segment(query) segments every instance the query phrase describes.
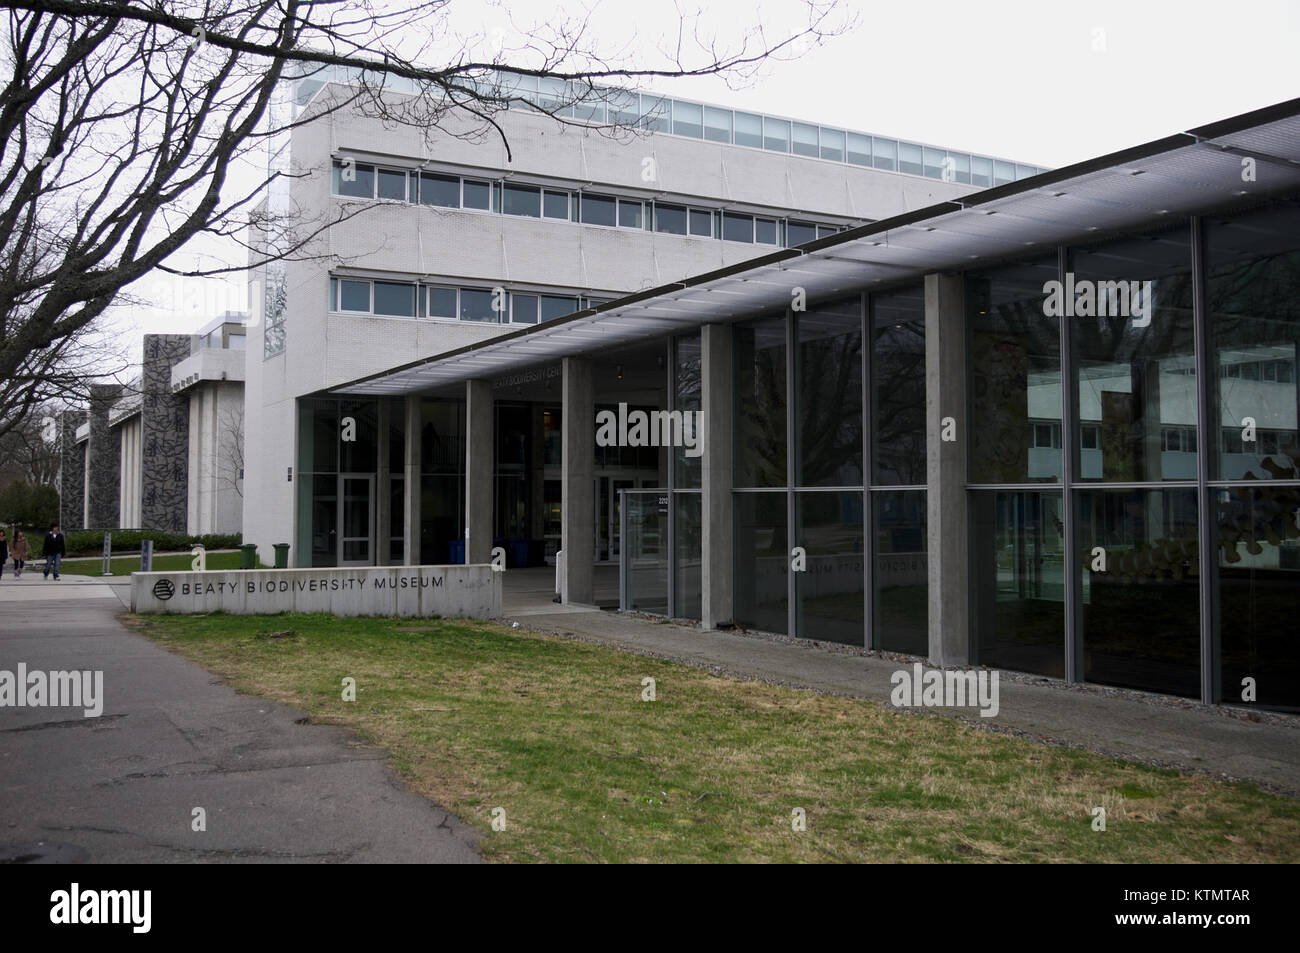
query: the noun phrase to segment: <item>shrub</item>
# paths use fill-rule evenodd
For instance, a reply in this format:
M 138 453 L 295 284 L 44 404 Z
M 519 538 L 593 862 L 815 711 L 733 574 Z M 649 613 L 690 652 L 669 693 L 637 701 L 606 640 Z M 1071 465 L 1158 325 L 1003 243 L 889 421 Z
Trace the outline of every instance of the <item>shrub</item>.
M 142 540 L 149 539 L 153 541 L 155 553 L 171 551 L 189 551 L 197 543 L 209 550 L 238 548 L 242 540 L 242 534 L 209 534 L 194 536 L 188 534 L 133 530 L 109 530 L 112 534 L 112 551 L 115 556 L 140 552 Z M 90 557 L 103 555 L 103 530 L 79 530 L 65 533 L 67 557 Z M 48 523 L 38 529 L 24 530 L 29 539 L 32 559 L 43 556 L 43 540 L 48 528 Z

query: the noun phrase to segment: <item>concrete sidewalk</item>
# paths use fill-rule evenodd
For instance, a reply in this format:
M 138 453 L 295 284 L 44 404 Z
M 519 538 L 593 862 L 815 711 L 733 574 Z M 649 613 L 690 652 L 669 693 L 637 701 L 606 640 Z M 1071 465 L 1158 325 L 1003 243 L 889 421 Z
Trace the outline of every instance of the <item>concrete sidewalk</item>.
M 387 766 L 387 753 L 341 728 L 298 724 L 304 714 L 286 706 L 235 693 L 205 670 L 126 630 L 118 621 L 129 576 L 113 581 L 65 575 L 57 582 L 29 572 L 16 582 L 7 572 L 0 585 L 0 669 L 13 672 L 21 661 L 29 671 L 103 670 L 104 714 L 87 719 L 81 709 L 0 707 L 0 863 L 20 858 L 104 862 L 251 861 L 320 862 L 472 862 L 480 859 L 475 833 L 441 808 L 400 786 Z M 191 830 L 195 807 L 206 810 L 206 831 Z
M 1073 686 L 1054 680 L 1004 672 L 1000 676 L 1000 711 L 994 718 L 981 718 L 976 709 L 923 709 L 968 721 L 977 727 L 1090 750 L 1128 760 L 1251 781 L 1291 796 L 1300 796 L 1300 717 L 1212 708 L 1183 700 L 1097 686 Z M 561 608 L 518 605 L 508 619 L 532 630 L 567 635 L 692 665 L 716 673 L 833 694 L 871 699 L 890 706 L 891 674 L 900 669 L 911 669 L 914 659 L 853 654 L 756 635 L 702 630 L 697 626 L 655 621 L 595 610 L 555 611 Z

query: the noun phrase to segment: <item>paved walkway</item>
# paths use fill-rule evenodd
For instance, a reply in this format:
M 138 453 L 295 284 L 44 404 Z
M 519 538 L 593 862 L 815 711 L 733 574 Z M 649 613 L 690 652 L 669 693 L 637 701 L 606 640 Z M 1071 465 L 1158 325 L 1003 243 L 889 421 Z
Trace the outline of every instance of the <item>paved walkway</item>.
M 1262 713 L 1258 722 L 1224 710 L 1174 699 L 1093 686 L 1069 686 L 1057 681 L 1004 673 L 1000 680 L 1000 709 L 997 717 L 981 718 L 976 709 L 948 709 L 943 712 L 984 728 L 1087 749 L 1126 759 L 1248 780 L 1300 797 L 1300 718 Z M 892 672 L 913 667 L 911 661 L 856 655 L 733 632 L 706 632 L 695 626 L 658 623 L 607 612 L 532 603 L 518 595 L 505 601 L 506 616 L 530 629 L 565 634 L 688 664 L 718 673 L 846 696 L 873 699 L 889 705 Z
M 475 832 L 429 801 L 404 789 L 389 772 L 386 752 L 337 727 L 296 724 L 304 713 L 254 697 L 238 695 L 204 670 L 124 628 L 115 617 L 125 607 L 127 577 L 110 584 L 96 578 L 65 575 L 56 583 L 30 571 L 16 582 L 7 571 L 0 583 L 0 669 L 13 672 L 20 661 L 31 671 L 102 669 L 105 702 L 102 717 L 86 719 L 80 709 L 0 707 L 0 863 L 19 857 L 110 862 L 165 862 L 206 860 L 312 862 L 472 862 L 480 859 Z M 206 832 L 190 829 L 195 806 L 206 810 Z

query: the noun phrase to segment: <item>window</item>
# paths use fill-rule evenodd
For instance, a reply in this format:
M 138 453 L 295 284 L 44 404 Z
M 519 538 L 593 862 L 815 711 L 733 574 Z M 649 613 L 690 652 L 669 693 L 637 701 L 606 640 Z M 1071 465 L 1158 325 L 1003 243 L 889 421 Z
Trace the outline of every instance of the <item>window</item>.
M 397 200 L 403 202 L 407 201 L 407 175 L 405 171 L 398 171 L 379 168 L 377 182 L 377 197 L 381 199 Z
M 689 213 L 689 226 L 690 234 L 694 236 L 713 237 L 713 213 L 707 210 L 691 209 Z
M 460 289 L 460 320 L 490 323 L 499 323 L 499 314 L 493 307 L 495 294 L 490 290 L 472 289 Z M 499 302 L 504 305 L 505 301 Z
M 734 144 L 760 148 L 763 144 L 763 120 L 761 116 L 739 112 L 734 112 Z
M 896 168 L 897 150 L 898 145 L 896 140 L 873 138 L 872 142 L 873 148 L 873 163 L 875 168 L 893 172 Z
M 1060 445 L 1059 438 L 1059 424 L 1049 423 L 1034 423 L 1033 428 L 1033 446 L 1037 448 L 1059 449 Z
M 734 213 L 723 212 L 722 236 L 724 240 L 750 243 L 754 242 L 753 229 L 753 217 Z
M 471 209 L 484 210 L 490 210 L 490 183 L 485 181 L 466 179 L 463 182 L 463 207 Z
M 460 177 L 421 172 L 419 176 L 419 202 L 424 205 L 456 208 L 460 207 Z
M 655 203 L 655 230 L 672 234 L 683 235 L 687 234 L 687 211 L 685 207 Z
M 711 141 L 727 143 L 732 142 L 732 116 L 731 111 L 708 106 L 704 106 L 704 139 Z
M 776 245 L 778 241 L 777 234 L 777 221 L 769 219 L 757 218 L 755 221 L 755 242 L 763 244 Z
M 839 228 L 832 226 L 817 225 L 817 237 L 820 239 L 838 233 Z
M 370 282 L 344 279 L 340 281 L 340 311 L 370 312 L 371 308 L 370 298 L 371 288 Z
M 922 147 L 916 144 L 904 142 L 898 142 L 898 172 L 919 175 L 923 174 L 922 153 Z
M 872 162 L 871 155 L 871 137 L 854 133 L 847 133 L 847 158 L 850 163 L 865 166 L 871 166 Z
M 636 92 L 616 89 L 607 90 L 606 102 L 609 123 L 629 126 L 635 125 L 640 118 L 639 96 Z
M 586 224 L 612 226 L 616 225 L 616 201 L 613 197 L 600 195 L 585 194 L 581 195 L 581 221 Z
M 949 156 L 953 161 L 953 180 L 959 183 L 971 184 L 971 158 L 968 154 L 954 153 L 950 153 Z
M 819 156 L 819 147 L 818 126 L 795 122 L 793 126 L 793 150 L 795 154 L 814 157 Z
M 370 199 L 374 197 L 374 175 L 375 169 L 374 165 L 356 163 L 351 160 L 341 161 L 335 160 L 333 164 L 333 185 L 335 194 L 342 196 Z
M 821 158 L 836 161 L 843 161 L 845 156 L 845 132 L 823 128 L 820 131 L 820 144 Z
M 573 297 L 542 295 L 540 302 L 540 320 L 544 322 L 579 311 L 579 304 L 578 299 Z
M 511 294 L 511 321 L 515 323 L 535 324 L 538 320 L 538 296 L 529 294 Z
M 791 247 L 815 240 L 817 236 L 817 227 L 813 223 L 790 221 L 787 225 L 787 245 Z
M 673 133 L 694 138 L 701 138 L 703 134 L 703 120 L 702 105 L 673 100 L 672 107 Z
M 946 155 L 944 150 L 925 147 L 923 151 L 924 161 L 924 174 L 928 177 L 942 179 Z
M 458 318 L 457 289 L 430 287 L 428 291 L 428 312 L 430 317 Z
M 641 99 L 642 117 L 643 126 L 649 131 L 669 132 L 669 115 L 670 101 L 666 99 L 643 95 Z
M 769 151 L 790 152 L 790 123 L 786 121 L 763 117 L 763 147 Z
M 375 281 L 374 286 L 374 314 L 415 317 L 415 286 L 410 284 Z
M 996 160 L 994 162 L 994 185 L 999 186 L 1007 184 L 1015 180 L 1015 169 L 1013 163 Z
M 642 202 L 619 199 L 618 204 L 618 225 L 623 227 L 641 228 L 643 223 L 643 211 Z
M 569 219 L 569 193 L 546 190 L 543 194 L 543 215 L 548 218 Z
M 1080 427 L 1081 449 L 1088 450 L 1095 450 L 1099 449 L 1100 443 L 1100 424 L 1081 423 Z
M 507 184 L 504 188 L 502 210 L 504 214 L 537 217 L 541 217 L 541 190 L 535 187 Z
M 971 184 L 976 186 L 987 187 L 992 186 L 992 160 L 984 157 L 971 156 Z

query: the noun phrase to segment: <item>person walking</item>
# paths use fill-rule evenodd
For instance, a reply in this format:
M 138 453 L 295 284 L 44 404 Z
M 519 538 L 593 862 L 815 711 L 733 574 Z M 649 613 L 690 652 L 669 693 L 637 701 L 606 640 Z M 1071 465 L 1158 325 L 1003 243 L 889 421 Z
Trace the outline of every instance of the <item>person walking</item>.
M 21 530 L 15 530 L 15 536 L 9 548 L 9 554 L 13 561 L 15 579 L 21 578 L 22 572 L 29 553 L 29 544 Z
M 56 582 L 60 577 L 61 560 L 66 551 L 65 538 L 60 532 L 58 524 L 53 524 L 44 538 L 43 545 L 43 552 L 45 559 L 44 578 L 48 579 L 52 570 Z

